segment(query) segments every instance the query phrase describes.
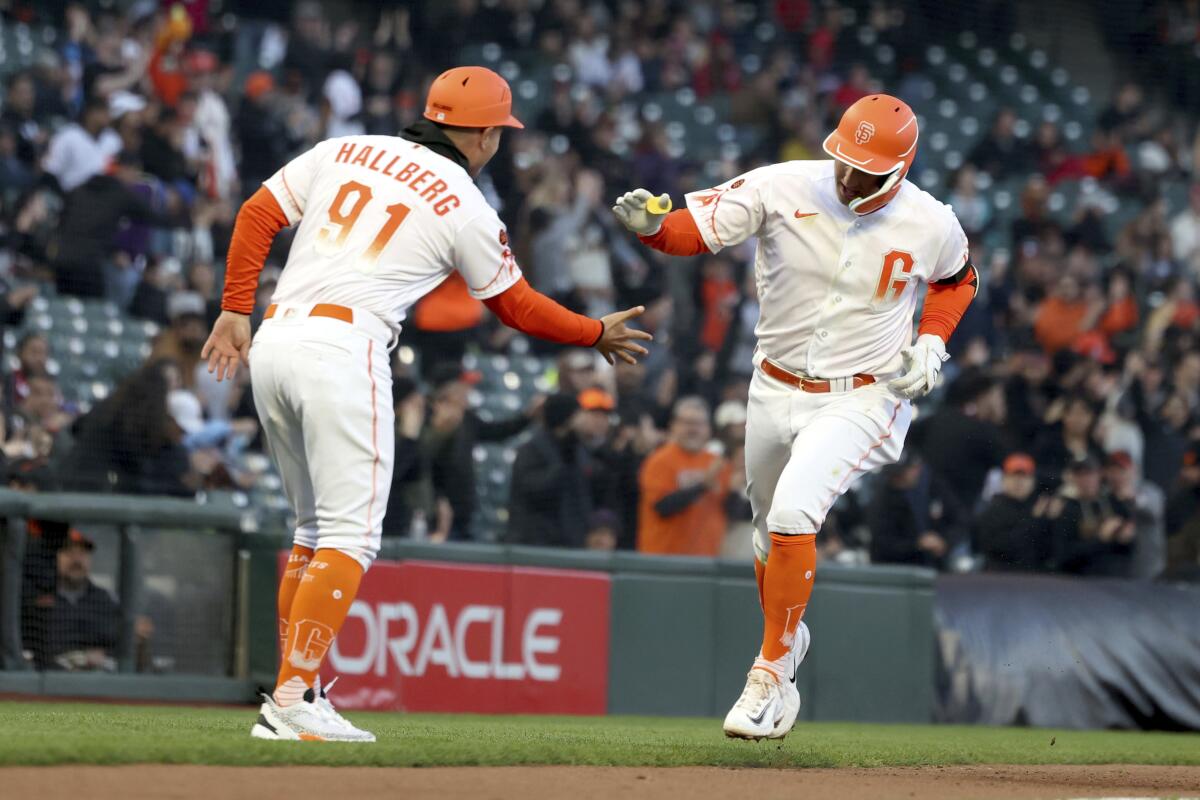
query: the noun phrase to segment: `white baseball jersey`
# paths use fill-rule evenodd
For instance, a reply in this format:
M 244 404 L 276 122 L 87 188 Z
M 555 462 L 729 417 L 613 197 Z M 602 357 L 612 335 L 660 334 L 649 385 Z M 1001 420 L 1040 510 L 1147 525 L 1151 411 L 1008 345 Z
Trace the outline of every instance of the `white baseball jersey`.
M 884 377 L 901 369 L 901 350 L 910 344 L 919 283 L 947 279 L 959 273 L 967 261 L 967 239 L 951 208 L 907 181 L 889 203 L 875 213 L 859 216 L 838 201 L 833 160 L 787 162 L 758 168 L 716 188 L 687 194 L 686 203 L 712 253 L 758 236 L 755 269 L 761 311 L 756 330 L 760 352 L 783 367 L 816 378 L 845 378 L 862 372 Z
M 287 164 L 265 182 L 292 224 L 301 222 L 272 301 L 280 304 L 331 303 L 369 310 L 397 331 L 409 307 L 458 268 L 475 298 L 484 299 L 500 294 L 519 280 L 521 273 L 511 251 L 505 227 L 463 167 L 425 147 L 397 137 L 362 135 L 326 140 Z

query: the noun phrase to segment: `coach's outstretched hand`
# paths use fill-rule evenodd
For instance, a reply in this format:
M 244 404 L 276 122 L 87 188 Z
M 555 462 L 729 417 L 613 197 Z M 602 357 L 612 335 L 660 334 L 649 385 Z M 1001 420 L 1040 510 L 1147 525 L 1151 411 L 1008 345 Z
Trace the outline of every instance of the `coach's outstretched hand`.
M 944 362 L 949 359 L 944 343 L 940 337 L 932 334 L 924 334 L 919 336 L 915 344 L 902 351 L 904 374 L 889 382 L 888 387 L 898 395 L 911 400 L 928 394 L 936 385 Z
M 594 346 L 610 365 L 615 363 L 614 357 L 618 357 L 630 364 L 638 363 L 636 356 L 649 354 L 646 348 L 636 343 L 639 340 L 649 341 L 653 339 L 652 335 L 644 331 L 634 329 L 627 326 L 628 321 L 641 315 L 645 310 L 644 305 L 626 310 L 612 313 L 601 318 L 604 328 L 601 336 Z
M 665 194 L 657 198 L 644 188 L 639 188 L 620 196 L 612 208 L 613 213 L 627 229 L 641 236 L 652 236 L 659 231 L 667 214 L 670 210 L 670 196 Z
M 249 316 L 229 311 L 222 311 L 214 325 L 212 331 L 201 352 L 201 358 L 207 360 L 209 373 L 216 372 L 217 380 L 231 379 L 235 376 L 239 363 L 248 366 L 248 357 L 251 341 L 251 334 Z

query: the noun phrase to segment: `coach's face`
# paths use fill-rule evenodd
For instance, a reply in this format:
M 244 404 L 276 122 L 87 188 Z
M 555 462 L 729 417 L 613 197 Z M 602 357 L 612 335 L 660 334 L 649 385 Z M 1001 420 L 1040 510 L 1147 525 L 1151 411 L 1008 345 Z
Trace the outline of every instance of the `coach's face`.
M 499 127 L 478 128 L 471 131 L 465 142 L 455 142 L 468 158 L 469 166 L 469 172 L 473 178 L 477 176 L 498 151 L 500 145 L 503 128 Z
M 886 180 L 886 176 L 871 175 L 856 169 L 840 161 L 834 161 L 837 197 L 842 204 L 847 206 L 855 199 L 868 197 L 879 189 Z

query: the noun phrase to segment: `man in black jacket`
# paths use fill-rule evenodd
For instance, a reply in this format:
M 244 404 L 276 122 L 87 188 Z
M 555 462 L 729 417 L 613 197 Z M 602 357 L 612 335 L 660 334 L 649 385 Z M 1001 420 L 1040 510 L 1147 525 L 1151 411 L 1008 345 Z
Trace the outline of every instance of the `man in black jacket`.
M 914 425 L 913 443 L 935 476 L 942 480 L 953 494 L 959 506 L 969 512 L 977 507 L 988 471 L 1000 464 L 1007 450 L 1001 427 L 1005 416 L 1003 387 L 998 381 L 980 370 L 966 370 L 948 387 L 943 407 L 928 418 Z
M 472 521 L 478 506 L 473 449 L 478 442 L 500 442 L 521 433 L 530 424 L 530 414 L 520 414 L 509 419 L 487 422 L 470 410 L 468 401 L 469 385 L 464 379 L 461 368 L 453 364 L 448 379 L 444 371 L 432 395 L 430 417 L 421 438 L 422 453 L 431 466 L 433 489 L 436 499 L 447 501 L 451 517 L 448 524 L 431 524 L 433 540 L 468 540 L 472 538 Z
M 91 580 L 91 555 L 95 543 L 73 528 L 56 552 L 56 578 L 53 586 L 41 586 L 27 573 L 26 580 L 23 640 L 26 648 L 33 652 L 37 669 L 113 669 L 119 637 L 120 610 L 112 596 Z M 39 542 L 42 547 L 49 543 Z
M 551 396 L 545 403 L 542 423 L 536 427 L 532 438 L 518 450 L 513 467 L 506 541 L 510 543 L 546 546 L 581 547 L 584 542 L 591 513 L 591 501 L 587 478 L 587 452 L 574 430 L 579 411 L 578 401 L 573 395 Z
M 1184 454 L 1183 464 L 1168 503 L 1166 512 L 1167 546 L 1167 574 L 1174 579 L 1200 581 L 1200 445 L 1193 443 Z
M 1033 497 L 1036 484 L 1036 464 L 1028 454 L 1014 452 L 1003 461 L 1003 478 L 1000 492 L 994 496 L 975 521 L 974 533 L 975 550 L 984 560 L 983 569 L 990 571 L 1013 571 L 1034 572 L 1047 570 L 1050 564 L 1051 552 L 1048 525 L 1044 518 L 1051 500 L 1044 496 L 1035 503 Z
M 1064 473 L 1064 481 L 1058 497 L 1062 502 L 1061 512 L 1053 515 L 1051 531 L 1057 567 L 1062 571 L 1092 576 L 1128 577 L 1132 574 L 1134 551 L 1137 529 L 1132 510 L 1105 493 L 1102 488 L 1099 462 L 1090 455 L 1072 462 Z
M 137 164 L 123 153 L 121 162 L 113 174 L 96 175 L 66 195 L 57 236 L 50 249 L 54 267 L 57 291 L 61 294 L 97 298 L 106 296 L 109 281 L 107 273 L 114 270 L 110 263 L 115 247 L 114 237 L 123 219 L 158 226 L 168 226 L 169 220 L 153 208 L 132 189 L 140 174 Z
M 955 544 L 962 538 L 960 532 L 963 515 L 949 490 L 928 468 L 914 452 L 908 452 L 900 463 L 884 468 L 881 482 L 867 510 L 867 523 L 871 532 L 870 555 L 873 563 L 902 563 L 941 569 Z

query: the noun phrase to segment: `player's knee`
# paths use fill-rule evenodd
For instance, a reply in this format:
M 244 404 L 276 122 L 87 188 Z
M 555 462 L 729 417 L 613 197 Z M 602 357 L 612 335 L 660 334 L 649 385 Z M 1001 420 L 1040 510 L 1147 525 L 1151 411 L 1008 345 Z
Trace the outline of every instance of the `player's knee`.
M 769 532 L 785 534 L 809 534 L 818 532 L 823 522 L 823 518 L 818 518 L 816 514 L 808 510 L 791 507 L 773 508 L 767 517 L 767 527 Z
M 379 536 L 366 537 L 359 533 L 339 533 L 325 532 L 320 538 L 320 547 L 336 550 L 356 560 L 362 567 L 365 572 L 374 561 L 378 553 L 380 542 Z
M 317 548 L 319 540 L 319 532 L 317 527 L 314 523 L 313 525 L 301 525 L 296 527 L 294 531 L 293 540 L 293 544 L 315 550 Z
M 377 556 L 378 548 L 363 544 L 365 545 L 340 545 L 334 548 L 346 555 L 356 560 L 365 571 L 367 571 Z
M 765 563 L 767 559 L 770 549 L 770 541 L 769 534 L 755 526 L 753 533 L 753 546 L 756 558 L 759 561 Z

